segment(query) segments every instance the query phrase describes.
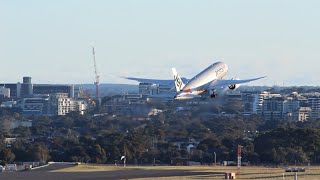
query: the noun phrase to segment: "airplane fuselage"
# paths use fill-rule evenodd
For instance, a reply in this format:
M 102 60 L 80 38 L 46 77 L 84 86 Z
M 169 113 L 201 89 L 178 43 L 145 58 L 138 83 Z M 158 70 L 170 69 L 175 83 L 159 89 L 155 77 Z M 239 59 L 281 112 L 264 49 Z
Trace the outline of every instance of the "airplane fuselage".
M 200 97 L 199 93 L 200 94 L 203 93 L 205 90 L 204 86 L 207 86 L 213 82 L 219 79 L 221 79 L 226 75 L 228 71 L 228 65 L 222 62 L 216 62 L 205 69 L 191 79 L 189 81 L 183 88 L 181 91 L 177 92 L 177 94 L 174 99 L 190 99 L 196 97 Z

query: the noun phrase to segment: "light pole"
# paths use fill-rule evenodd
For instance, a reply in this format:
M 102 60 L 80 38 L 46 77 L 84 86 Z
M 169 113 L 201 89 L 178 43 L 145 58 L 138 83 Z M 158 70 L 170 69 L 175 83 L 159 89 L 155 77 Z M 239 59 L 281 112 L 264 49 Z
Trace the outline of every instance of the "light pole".
M 214 152 L 214 164 L 216 167 L 216 152 Z
M 126 167 L 126 157 L 124 156 L 122 156 L 120 160 L 123 160 L 124 164 L 124 167 Z

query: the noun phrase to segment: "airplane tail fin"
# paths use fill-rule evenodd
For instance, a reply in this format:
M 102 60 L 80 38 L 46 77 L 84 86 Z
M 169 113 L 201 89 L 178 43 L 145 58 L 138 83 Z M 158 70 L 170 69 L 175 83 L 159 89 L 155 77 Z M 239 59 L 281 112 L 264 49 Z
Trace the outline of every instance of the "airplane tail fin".
M 183 89 L 183 88 L 185 85 L 181 79 L 175 68 L 172 68 L 173 75 L 175 83 L 176 91 L 178 92 Z

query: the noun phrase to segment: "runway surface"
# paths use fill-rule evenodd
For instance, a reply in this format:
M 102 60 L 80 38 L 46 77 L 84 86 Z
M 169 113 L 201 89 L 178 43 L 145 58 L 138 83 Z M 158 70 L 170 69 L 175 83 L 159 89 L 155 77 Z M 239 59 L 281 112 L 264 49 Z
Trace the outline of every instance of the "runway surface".
M 88 172 L 52 172 L 52 171 L 65 168 L 74 166 L 75 165 L 59 164 L 55 164 L 45 167 L 28 171 L 10 172 L 6 172 L 0 173 L 0 179 L 15 180 L 56 180 L 58 179 L 79 180 L 83 179 L 106 180 L 106 179 L 111 180 L 130 179 L 135 178 L 146 178 L 165 177 L 175 176 L 198 175 L 204 175 L 209 173 L 203 172 L 195 172 L 180 170 L 154 170 L 132 169 L 123 169 L 112 171 Z

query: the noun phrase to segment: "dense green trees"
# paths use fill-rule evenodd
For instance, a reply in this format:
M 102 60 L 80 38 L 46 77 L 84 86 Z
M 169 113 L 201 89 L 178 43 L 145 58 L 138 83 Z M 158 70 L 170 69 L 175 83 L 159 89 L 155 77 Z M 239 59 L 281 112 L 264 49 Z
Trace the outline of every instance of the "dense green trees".
M 300 162 L 300 163 L 309 162 L 319 162 L 320 152 L 320 130 L 316 129 L 306 129 L 308 128 L 301 129 L 287 128 L 289 129 L 282 128 L 278 128 L 262 135 L 256 138 L 254 142 L 256 151 L 260 156 L 260 160 L 263 162 L 289 163 Z
M 15 159 L 15 154 L 11 152 L 13 151 L 9 150 L 11 149 L 5 148 L 1 150 L 0 153 L 0 160 L 2 160 L 6 163 L 10 163 L 14 161 L 13 160 Z
M 174 105 L 170 104 L 165 107 L 162 103 L 161 108 L 169 109 L 150 118 L 150 120 L 134 120 L 130 117 L 124 116 L 103 116 L 95 117 L 90 114 L 83 116 L 74 113 L 61 117 L 33 117 L 33 128 L 20 127 L 12 130 L 0 130 L 0 162 L 25 161 L 75 161 L 95 163 L 113 163 L 119 160 L 121 156 L 126 155 L 128 163 L 136 164 L 147 163 L 162 163 L 169 164 L 173 158 L 183 158 L 204 163 L 212 163 L 216 152 L 218 162 L 226 160 L 236 160 L 237 144 L 243 145 L 242 160 L 254 163 L 295 163 L 320 162 L 320 123 L 316 121 L 301 123 L 278 121 L 272 122 L 262 120 L 259 116 L 242 117 L 238 114 L 231 116 L 223 116 L 203 115 L 202 111 L 206 109 L 218 112 L 236 110 L 232 105 L 224 107 L 220 106 L 192 106 L 192 113 L 179 112 L 174 110 Z M 20 118 L 17 114 L 2 111 L 0 118 L 0 124 L 8 126 L 11 117 Z M 9 146 L 3 142 L 5 137 L 14 137 L 18 139 Z M 190 143 L 194 145 L 189 153 L 187 147 Z

